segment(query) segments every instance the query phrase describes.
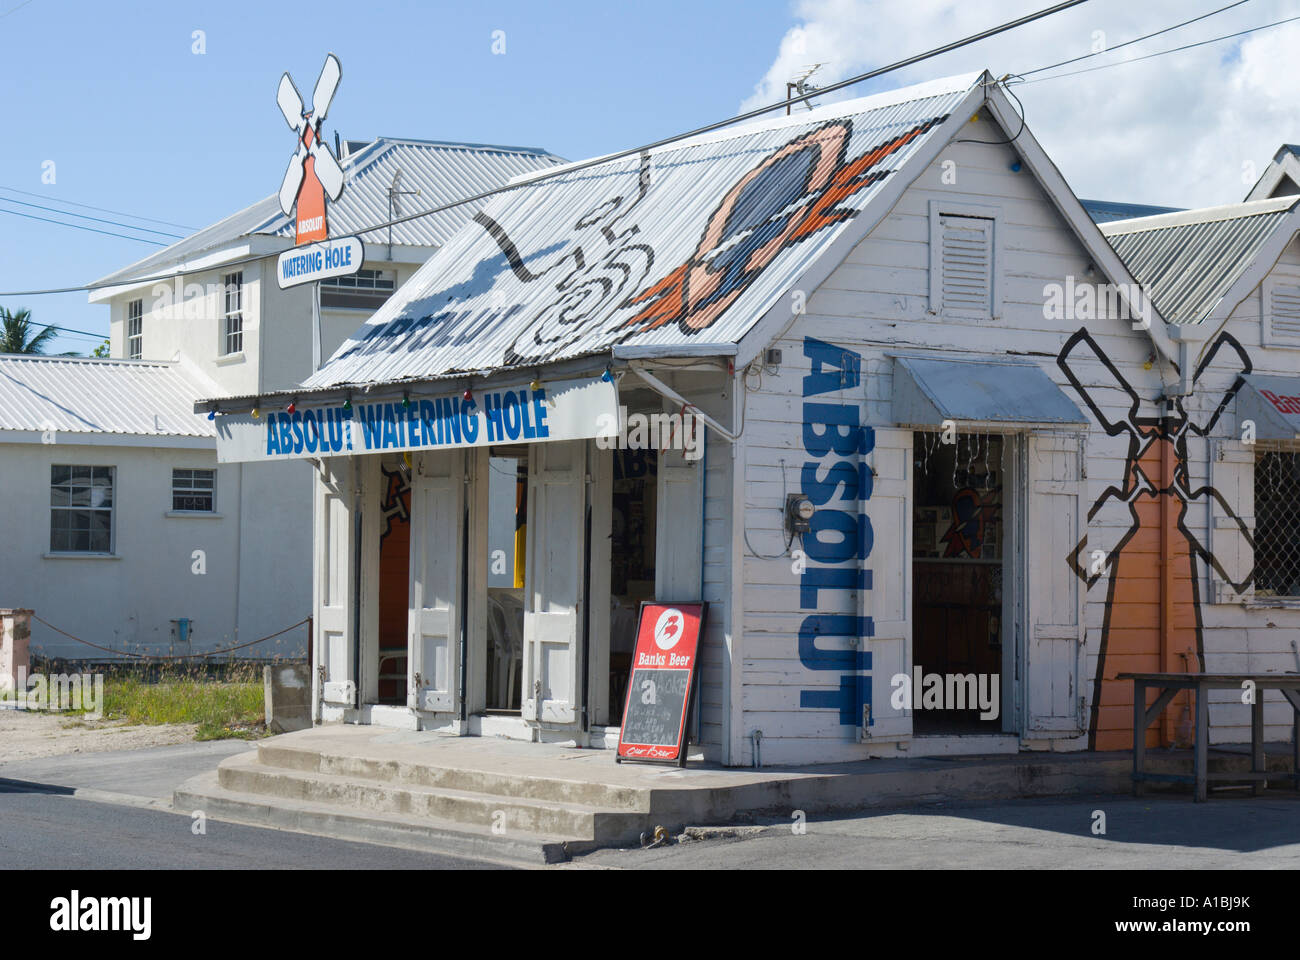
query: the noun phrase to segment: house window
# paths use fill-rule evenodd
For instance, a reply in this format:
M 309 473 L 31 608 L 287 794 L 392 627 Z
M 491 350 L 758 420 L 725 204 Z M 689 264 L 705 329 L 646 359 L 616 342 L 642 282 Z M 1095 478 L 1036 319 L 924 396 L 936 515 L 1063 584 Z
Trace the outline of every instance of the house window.
M 377 310 L 392 294 L 396 286 L 395 272 L 375 269 L 361 269 L 354 275 L 330 278 L 320 282 L 321 307 Z
M 87 466 L 53 465 L 51 469 L 51 525 L 50 552 L 112 553 L 114 466 Z
M 225 275 L 224 280 L 224 295 L 222 355 L 239 354 L 243 349 L 243 320 L 242 305 L 243 284 L 242 271 Z
M 930 204 L 930 312 L 941 317 L 968 319 L 995 319 L 1001 316 L 1001 296 L 998 279 L 997 213 L 995 209 L 962 204 L 941 206 L 937 201 Z
M 1255 454 L 1254 489 L 1255 523 L 1255 597 L 1300 597 L 1300 450 L 1257 450 Z
M 211 469 L 172 469 L 172 510 L 190 512 L 213 512 L 215 508 L 215 479 L 216 471 Z
M 128 302 L 127 307 L 126 344 L 126 354 L 128 359 L 142 359 L 142 330 L 143 300 L 138 299 Z
M 322 288 L 377 290 L 392 291 L 395 287 L 395 280 L 391 272 L 375 269 L 361 269 L 352 275 L 329 278 L 321 281 Z

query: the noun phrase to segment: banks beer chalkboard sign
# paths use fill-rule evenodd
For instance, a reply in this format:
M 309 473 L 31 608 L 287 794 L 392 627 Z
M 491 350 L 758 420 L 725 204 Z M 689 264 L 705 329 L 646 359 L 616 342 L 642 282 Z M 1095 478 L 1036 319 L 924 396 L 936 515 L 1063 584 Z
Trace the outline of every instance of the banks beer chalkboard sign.
M 693 696 L 700 637 L 707 603 L 669 603 L 656 601 L 642 603 L 616 761 L 631 760 L 686 764 L 685 731 Z

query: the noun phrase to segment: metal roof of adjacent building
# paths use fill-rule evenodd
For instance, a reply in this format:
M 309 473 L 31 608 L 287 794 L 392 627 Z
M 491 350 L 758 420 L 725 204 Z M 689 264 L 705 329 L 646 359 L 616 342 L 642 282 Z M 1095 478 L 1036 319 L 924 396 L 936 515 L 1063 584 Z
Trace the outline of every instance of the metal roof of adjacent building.
M 212 393 L 171 362 L 49 357 L 0 354 L 0 430 L 23 431 L 54 431 L 78 434 L 116 434 L 155 437 L 183 437 L 216 438 L 215 425 L 192 411 L 196 399 Z
M 1300 146 L 1293 144 L 1283 144 L 1275 153 L 1272 160 L 1244 199 L 1249 201 L 1300 194 Z
M 398 211 L 406 213 L 437 206 L 499 186 L 517 176 L 564 163 L 562 159 L 538 148 L 418 140 L 381 137 L 361 147 L 349 140 L 349 147 L 358 147 L 339 160 L 345 174 L 345 187 L 338 200 L 329 204 L 327 212 L 330 236 L 345 236 L 390 219 L 388 192 L 396 173 L 401 170 L 401 190 L 420 190 L 419 196 L 400 196 Z M 278 198 L 273 195 L 182 240 L 96 282 L 95 286 L 122 283 L 166 270 L 206 252 L 217 250 L 246 236 L 259 235 L 282 238 L 292 243 L 296 224 L 280 210 Z M 468 204 L 392 226 L 392 244 L 428 247 L 444 245 L 482 204 Z M 368 243 L 388 243 L 388 228 L 363 235 Z
M 608 351 L 616 344 L 673 348 L 698 340 L 734 344 L 783 296 L 798 277 L 831 246 L 986 75 L 973 73 L 737 126 L 567 173 L 565 168 L 515 181 L 516 188 L 495 197 L 408 281 L 305 385 L 306 389 L 391 381 L 432 379 L 472 372 L 531 366 Z
M 1100 229 L 1167 322 L 1178 325 L 1199 323 L 1208 318 L 1275 233 L 1290 221 L 1291 212 L 1300 197 L 1290 196 L 1186 211 L 1101 224 Z
M 1185 208 L 1180 208 L 1133 203 L 1079 199 L 1080 203 L 1094 222 L 1100 224 L 1120 220 L 1151 216 L 1168 213 L 1180 212 Z

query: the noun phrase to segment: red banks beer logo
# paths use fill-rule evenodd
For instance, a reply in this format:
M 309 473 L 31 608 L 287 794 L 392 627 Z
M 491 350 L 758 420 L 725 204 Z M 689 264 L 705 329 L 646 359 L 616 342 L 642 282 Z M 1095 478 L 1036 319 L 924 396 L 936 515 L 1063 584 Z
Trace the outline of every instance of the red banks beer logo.
M 320 129 L 341 76 L 341 68 L 336 56 L 328 54 L 313 93 L 311 110 L 305 110 L 302 99 L 288 73 L 282 76 L 277 93 L 277 102 L 286 121 L 297 137 L 297 148 L 290 161 L 279 192 L 281 210 L 291 218 L 296 211 L 296 245 L 327 240 L 326 197 L 331 201 L 337 200 L 343 190 L 344 174 L 337 160 L 321 139 Z
M 675 608 L 669 608 L 661 613 L 656 622 L 654 634 L 655 643 L 662 650 L 670 650 L 677 644 L 683 634 L 684 624 L 684 617 L 681 611 Z

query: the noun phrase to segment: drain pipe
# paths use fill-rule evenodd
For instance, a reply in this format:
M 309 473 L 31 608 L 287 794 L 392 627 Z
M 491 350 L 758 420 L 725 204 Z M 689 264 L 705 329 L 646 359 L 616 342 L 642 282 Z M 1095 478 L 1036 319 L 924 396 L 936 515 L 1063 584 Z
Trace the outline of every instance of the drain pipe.
M 753 750 L 753 767 L 757 769 L 761 768 L 761 749 L 762 731 L 756 729 L 751 735 Z

